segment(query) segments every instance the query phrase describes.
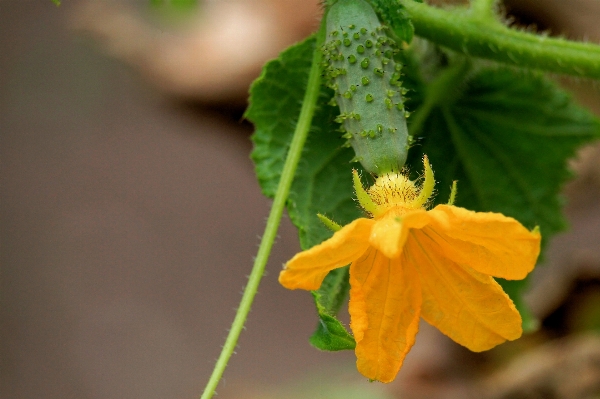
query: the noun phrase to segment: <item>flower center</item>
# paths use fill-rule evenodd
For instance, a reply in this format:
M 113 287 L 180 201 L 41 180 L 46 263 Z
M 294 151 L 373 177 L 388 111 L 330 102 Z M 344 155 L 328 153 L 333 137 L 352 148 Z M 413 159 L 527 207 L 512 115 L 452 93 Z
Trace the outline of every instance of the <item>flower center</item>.
M 400 173 L 392 172 L 378 177 L 376 181 L 367 191 L 373 202 L 383 211 L 382 214 L 394 209 L 398 211 L 402 214 L 410 210 L 420 208 L 423 204 L 418 202 L 420 191 L 420 187 L 415 186 L 414 182 L 408 179 L 408 177 Z
M 374 218 L 378 218 L 391 211 L 398 216 L 403 215 L 410 211 L 425 208 L 434 190 L 435 181 L 433 172 L 429 163 L 428 159 L 425 155 L 423 158 L 424 166 L 424 178 L 422 186 L 416 186 L 414 181 L 411 181 L 405 174 L 394 172 L 387 173 L 379 176 L 373 185 L 367 190 L 364 189 L 357 171 L 353 169 L 353 182 L 358 201 L 363 208 Z

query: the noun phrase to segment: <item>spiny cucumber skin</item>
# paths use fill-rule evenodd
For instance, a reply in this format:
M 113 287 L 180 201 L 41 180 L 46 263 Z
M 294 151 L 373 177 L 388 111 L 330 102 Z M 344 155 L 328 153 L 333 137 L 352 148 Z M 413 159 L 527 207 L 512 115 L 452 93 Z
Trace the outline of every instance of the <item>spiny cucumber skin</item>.
M 401 86 L 399 81 L 401 65 L 395 62 L 393 56 L 398 50 L 395 42 L 384 34 L 386 27 L 382 26 L 371 6 L 365 0 L 340 0 L 330 8 L 327 17 L 327 40 L 324 46 L 325 72 L 329 86 L 335 91 L 335 99 L 342 113 L 336 120 L 342 123 L 342 130 L 356 154 L 355 160 L 360 161 L 366 170 L 377 175 L 401 170 L 406 160 L 408 148 L 408 134 Z

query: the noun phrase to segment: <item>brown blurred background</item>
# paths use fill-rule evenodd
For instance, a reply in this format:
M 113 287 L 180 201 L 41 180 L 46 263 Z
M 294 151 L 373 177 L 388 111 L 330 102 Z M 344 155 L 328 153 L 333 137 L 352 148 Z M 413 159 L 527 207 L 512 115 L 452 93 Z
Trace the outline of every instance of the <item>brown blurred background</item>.
M 112 399 L 195 398 L 204 387 L 232 320 L 263 229 L 270 202 L 261 195 L 249 158 L 251 126 L 240 120 L 248 85 L 266 59 L 313 30 L 318 20 L 318 7 L 305 0 L 249 0 L 207 1 L 184 17 L 149 6 L 150 0 L 112 2 L 67 0 L 58 8 L 49 0 L 0 0 L 0 398 Z M 528 301 L 544 322 L 540 332 L 482 355 L 472 355 L 425 325 L 397 381 L 389 385 L 366 383 L 354 369 L 354 353 L 321 354 L 306 342 L 316 323 L 310 294 L 283 290 L 275 280 L 282 263 L 299 249 L 295 230 L 285 218 L 249 321 L 218 391 L 221 398 L 434 398 L 501 397 L 537 398 L 556 397 L 591 398 L 600 393 L 600 345 L 593 321 L 600 320 L 600 151 L 597 146 L 585 149 L 575 166 L 580 177 L 567 188 L 572 229 L 552 242 L 546 267 L 537 271 Z M 578 38 L 600 42 L 600 2 L 592 0 L 566 2 L 511 0 L 506 6 L 519 22 Z M 564 80 L 587 105 L 600 112 L 598 86 L 582 81 Z M 576 385 L 562 392 L 555 369 Z

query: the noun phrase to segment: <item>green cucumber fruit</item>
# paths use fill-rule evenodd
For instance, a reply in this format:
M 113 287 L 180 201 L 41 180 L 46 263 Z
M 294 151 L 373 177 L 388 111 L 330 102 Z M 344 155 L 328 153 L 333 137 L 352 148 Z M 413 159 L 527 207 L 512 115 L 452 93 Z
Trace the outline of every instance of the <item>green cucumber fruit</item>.
M 355 160 L 360 161 L 366 170 L 377 175 L 401 170 L 406 160 L 408 148 L 408 133 L 403 98 L 403 89 L 400 81 L 402 65 L 393 60 L 399 50 L 397 44 L 385 34 L 387 27 L 381 24 L 373 8 L 365 0 L 340 0 L 331 6 L 327 14 L 327 38 L 323 47 L 325 74 L 328 84 L 335 92 L 335 99 L 340 109 L 341 113 L 336 120 L 342 124 L 343 137 L 348 139 L 347 145 L 352 146 L 356 154 Z

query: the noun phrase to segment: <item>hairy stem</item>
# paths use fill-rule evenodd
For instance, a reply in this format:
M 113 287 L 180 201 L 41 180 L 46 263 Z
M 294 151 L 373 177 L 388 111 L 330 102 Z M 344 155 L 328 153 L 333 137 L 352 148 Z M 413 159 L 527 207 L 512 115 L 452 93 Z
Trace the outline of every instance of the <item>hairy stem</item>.
M 240 334 L 243 328 L 262 277 L 275 239 L 285 205 L 290 189 L 312 121 L 320 90 L 321 80 L 321 71 L 320 66 L 322 53 L 319 46 L 324 42 L 325 30 L 325 16 L 317 37 L 317 42 L 313 56 L 308 82 L 299 117 L 290 146 L 264 232 L 251 273 L 235 317 L 218 360 L 202 395 L 200 399 L 208 399 L 212 397 L 230 358 L 234 351 Z
M 583 77 L 600 79 L 600 46 L 589 43 L 576 42 L 529 33 L 509 28 L 494 20 L 481 18 L 463 10 L 458 9 L 453 11 L 440 9 L 410 0 L 398 0 L 410 14 L 414 25 L 416 34 L 440 45 L 468 55 L 489 59 L 517 66 Z M 479 9 L 492 2 L 488 0 L 473 1 Z

